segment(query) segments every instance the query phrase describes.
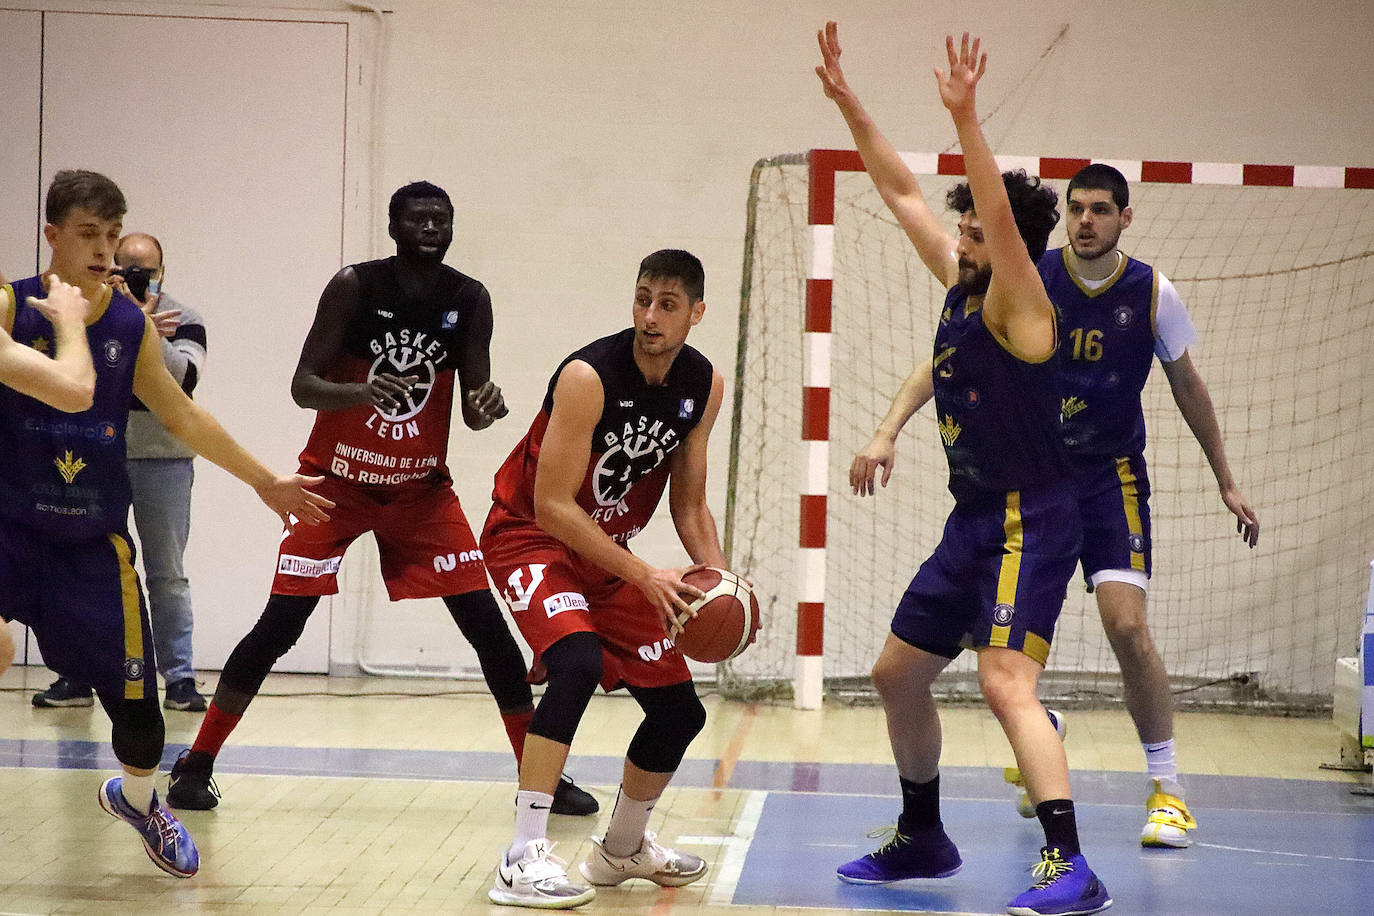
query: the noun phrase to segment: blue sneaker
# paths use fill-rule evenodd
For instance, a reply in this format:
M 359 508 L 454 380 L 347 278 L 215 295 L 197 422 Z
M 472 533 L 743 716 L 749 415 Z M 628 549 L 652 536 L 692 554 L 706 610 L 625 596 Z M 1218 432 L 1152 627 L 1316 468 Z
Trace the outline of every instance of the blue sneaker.
M 957 873 L 962 868 L 962 861 L 956 846 L 947 836 L 941 825 L 906 835 L 894 826 L 868 834 L 874 838 L 884 838 L 884 844 L 876 851 L 844 864 L 837 869 L 837 877 L 844 882 L 859 884 L 880 884 L 916 878 L 943 878 Z
M 199 864 L 198 852 L 193 840 L 181 822 L 159 803 L 154 793 L 150 814 L 142 814 L 130 805 L 122 793 L 122 777 L 113 777 L 103 783 L 98 792 L 98 800 L 103 810 L 133 826 L 140 833 L 147 856 L 162 870 L 177 877 L 189 878 L 197 872 Z
M 1111 906 L 1112 902 L 1106 887 L 1093 872 L 1081 854 L 1065 859 L 1057 848 L 1044 847 L 1041 851 L 1041 861 L 1032 866 L 1032 873 L 1038 879 L 1035 884 L 1008 904 L 1007 912 L 1016 916 L 1079 916 L 1098 912 Z

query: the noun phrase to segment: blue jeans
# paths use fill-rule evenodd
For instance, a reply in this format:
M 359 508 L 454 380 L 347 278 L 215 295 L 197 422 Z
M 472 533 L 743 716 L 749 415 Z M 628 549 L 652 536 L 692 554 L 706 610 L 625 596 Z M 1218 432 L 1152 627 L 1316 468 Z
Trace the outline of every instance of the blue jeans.
M 194 476 L 192 459 L 178 458 L 128 460 L 127 467 L 132 487 L 134 520 L 141 547 L 157 666 L 166 684 L 195 676 L 192 661 L 192 609 L 189 586 L 183 566 L 183 557 L 189 534 L 191 489 Z

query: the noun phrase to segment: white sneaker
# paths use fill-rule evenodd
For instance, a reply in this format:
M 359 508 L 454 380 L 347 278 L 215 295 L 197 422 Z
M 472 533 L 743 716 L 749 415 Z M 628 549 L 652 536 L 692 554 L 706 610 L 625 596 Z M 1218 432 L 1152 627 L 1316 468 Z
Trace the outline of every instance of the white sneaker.
M 552 846 L 547 839 L 539 838 L 529 842 L 518 860 L 509 863 L 504 852 L 497 868 L 493 885 L 488 894 L 490 901 L 500 905 L 550 909 L 569 909 L 589 902 L 597 895 L 594 888 L 581 886 L 570 881 L 566 869 L 566 863 L 550 854 Z
M 1018 767 L 1006 767 L 1004 771 L 1004 781 L 1017 788 L 1016 806 L 1019 814 L 1025 819 L 1037 817 L 1036 806 L 1031 800 L 1025 787 L 1023 779 Z M 1055 727 L 1061 741 L 1065 741 L 1067 730 L 1067 721 L 1064 714 L 1056 710 L 1046 709 L 1046 713 Z
M 643 878 L 662 886 L 683 886 L 701 878 L 706 873 L 707 863 L 699 857 L 663 846 L 656 842 L 656 835 L 651 831 L 646 831 L 640 851 L 630 856 L 622 857 L 609 854 L 604 848 L 602 838 L 592 837 L 593 850 L 580 866 L 581 874 L 595 886 L 614 886 L 632 878 Z

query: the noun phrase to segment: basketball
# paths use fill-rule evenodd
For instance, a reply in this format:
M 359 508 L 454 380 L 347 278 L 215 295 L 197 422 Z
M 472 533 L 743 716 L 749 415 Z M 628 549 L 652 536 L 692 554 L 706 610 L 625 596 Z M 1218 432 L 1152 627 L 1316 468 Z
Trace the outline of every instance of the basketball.
M 758 603 L 748 583 L 730 571 L 709 567 L 686 574 L 681 580 L 705 592 L 704 596 L 689 603 L 696 616 L 684 614 L 678 619 L 683 628 L 674 640 L 675 644 L 684 655 L 698 662 L 718 663 L 735 657 L 753 642 L 760 627 L 760 612 Z

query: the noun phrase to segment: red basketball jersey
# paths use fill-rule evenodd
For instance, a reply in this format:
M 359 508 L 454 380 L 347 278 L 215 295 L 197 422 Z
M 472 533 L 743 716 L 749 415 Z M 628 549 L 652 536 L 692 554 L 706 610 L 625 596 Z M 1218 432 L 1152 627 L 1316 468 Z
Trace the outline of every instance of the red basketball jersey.
M 707 358 L 689 345 L 681 348 L 662 385 L 649 385 L 633 359 L 633 328 L 593 342 L 567 357 L 552 377 L 541 409 L 526 435 L 496 473 L 492 508 L 485 530 L 492 534 L 507 525 L 534 525 L 534 482 L 542 439 L 553 408 L 553 390 L 563 366 L 576 359 L 588 363 L 599 375 L 604 393 L 603 411 L 592 436 L 590 460 L 576 501 L 611 538 L 623 544 L 645 527 L 658 505 L 669 476 L 668 458 L 703 417 L 714 373 Z
M 366 486 L 396 487 L 419 482 L 430 484 L 451 482 L 446 460 L 454 387 L 454 370 L 460 356 L 471 309 L 487 295 L 483 285 L 447 266 L 437 286 L 424 298 L 409 297 L 398 283 L 391 258 L 354 265 L 360 285 L 361 310 L 345 333 L 344 352 L 327 373 L 328 380 L 341 383 L 366 382 L 379 373 L 420 377 L 409 397 L 392 410 L 366 405 L 335 411 L 320 411 L 300 459 L 303 469 Z

